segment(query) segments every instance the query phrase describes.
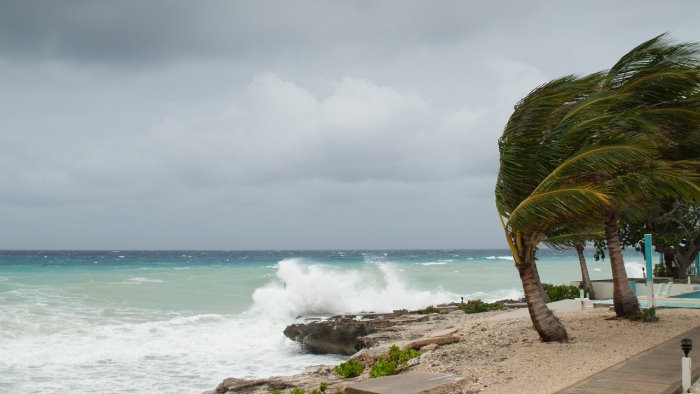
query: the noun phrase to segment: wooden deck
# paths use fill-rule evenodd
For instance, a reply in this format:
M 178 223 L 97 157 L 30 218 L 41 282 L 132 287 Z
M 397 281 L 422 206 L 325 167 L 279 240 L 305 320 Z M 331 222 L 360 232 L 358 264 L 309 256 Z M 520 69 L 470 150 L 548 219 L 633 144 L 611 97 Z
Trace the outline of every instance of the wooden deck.
M 688 357 L 693 358 L 691 374 L 691 381 L 696 381 L 700 376 L 700 325 L 678 336 L 626 360 L 604 370 L 560 391 L 559 393 L 571 394 L 610 393 L 681 393 L 681 360 L 683 353 L 680 347 L 681 339 L 687 337 L 692 339 L 694 347 Z

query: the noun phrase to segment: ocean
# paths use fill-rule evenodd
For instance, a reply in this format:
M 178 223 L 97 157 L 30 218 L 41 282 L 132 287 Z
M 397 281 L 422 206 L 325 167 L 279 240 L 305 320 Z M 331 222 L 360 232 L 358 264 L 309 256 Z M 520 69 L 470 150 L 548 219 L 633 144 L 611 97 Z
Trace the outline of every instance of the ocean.
M 227 376 L 246 378 L 294 374 L 313 364 L 336 364 L 345 359 L 341 356 L 304 354 L 299 345 L 282 336 L 286 325 L 304 317 L 368 311 L 391 311 L 472 299 L 490 301 L 523 296 L 513 259 L 507 250 L 395 250 L 349 251 L 0 251 L 0 393 L 48 393 L 197 393 L 214 387 Z M 543 282 L 556 283 L 580 279 L 578 259 L 573 251 L 540 250 L 538 265 Z M 595 262 L 587 252 L 591 279 L 610 278 L 609 261 Z M 629 276 L 641 276 L 642 255 L 630 251 L 625 255 Z

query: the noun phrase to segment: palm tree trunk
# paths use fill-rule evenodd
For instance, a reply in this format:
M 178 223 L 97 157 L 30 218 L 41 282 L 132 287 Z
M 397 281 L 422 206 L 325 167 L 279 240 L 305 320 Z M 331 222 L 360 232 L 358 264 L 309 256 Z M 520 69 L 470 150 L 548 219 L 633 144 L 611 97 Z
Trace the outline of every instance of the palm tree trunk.
M 535 249 L 536 245 L 530 245 L 526 243 L 525 250 L 521 251 L 521 264 L 517 265 L 528 307 L 529 313 L 535 329 L 538 333 L 542 341 L 546 342 L 557 341 L 562 342 L 567 341 L 568 337 L 566 330 L 563 325 L 559 320 L 547 306 L 545 298 L 545 294 L 538 280 L 539 276 L 537 270 L 535 262 Z
M 590 299 L 595 299 L 595 293 L 590 279 L 586 261 L 583 251 L 584 251 L 584 244 L 581 242 L 576 242 L 574 246 L 577 252 L 578 257 L 582 276 L 582 281 L 583 287 L 588 293 Z
M 629 317 L 635 314 L 639 311 L 639 304 L 636 295 L 632 292 L 625 269 L 618 233 L 616 212 L 612 208 L 606 216 L 605 223 L 605 228 L 606 238 L 610 259 L 613 281 L 613 301 L 615 312 L 618 317 Z

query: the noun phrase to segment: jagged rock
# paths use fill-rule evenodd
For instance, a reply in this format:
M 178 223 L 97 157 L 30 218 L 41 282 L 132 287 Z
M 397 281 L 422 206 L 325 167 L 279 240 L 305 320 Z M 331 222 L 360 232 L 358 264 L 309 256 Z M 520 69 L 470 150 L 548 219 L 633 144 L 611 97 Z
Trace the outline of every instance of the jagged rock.
M 364 349 L 352 356 L 352 358 L 363 363 L 365 366 L 370 365 L 376 361 L 376 355 L 374 355 L 365 349 Z
M 201 394 L 218 394 L 241 393 L 254 393 L 262 391 L 267 392 L 274 389 L 283 389 L 293 387 L 289 383 L 277 378 L 247 380 L 249 379 L 240 379 L 231 377 L 225 379 L 218 385 L 215 391 L 205 392 Z
M 393 321 L 388 319 L 356 320 L 352 317 L 344 316 L 337 316 L 325 321 L 318 321 L 302 324 L 293 324 L 285 328 L 284 335 L 291 339 L 302 343 L 308 351 L 315 353 L 333 353 L 351 355 L 370 345 L 362 337 L 397 324 Z

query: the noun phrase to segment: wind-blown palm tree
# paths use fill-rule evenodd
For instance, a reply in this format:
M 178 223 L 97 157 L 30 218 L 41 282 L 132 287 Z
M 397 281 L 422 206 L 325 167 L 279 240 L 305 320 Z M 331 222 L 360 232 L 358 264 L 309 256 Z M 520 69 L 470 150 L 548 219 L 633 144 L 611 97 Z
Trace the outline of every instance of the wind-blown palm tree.
M 518 103 L 499 141 L 500 159 L 501 164 L 496 186 L 496 202 L 508 243 L 512 251 L 523 287 L 533 325 L 543 341 L 564 341 L 568 337 L 565 328 L 547 307 L 536 266 L 536 249 L 548 227 L 561 218 L 574 216 L 598 204 L 607 203 L 607 197 L 592 185 L 579 185 L 533 196 L 533 191 L 551 174 L 554 169 L 568 158 L 568 153 L 575 148 L 563 146 L 564 139 L 558 137 L 556 126 L 567 112 L 568 107 L 585 98 L 587 92 L 595 91 L 602 80 L 602 75 L 592 75 L 586 78 L 564 77 L 540 86 Z
M 697 44 L 671 44 L 666 35 L 660 35 L 636 47 L 621 58 L 608 72 L 598 94 L 602 99 L 591 99 L 576 105 L 565 118 L 561 126 L 566 129 L 568 136 L 597 144 L 607 139 L 623 140 L 630 138 L 637 139 L 647 156 L 627 163 L 611 176 L 597 176 L 596 182 L 606 182 L 611 190 L 611 202 L 600 211 L 603 221 L 613 277 L 615 311 L 618 316 L 634 315 L 639 309 L 637 298 L 629 286 L 622 255 L 618 226 L 619 212 L 632 202 L 643 197 L 659 198 L 669 196 L 692 202 L 698 198 L 697 171 L 664 153 L 679 142 L 672 138 L 700 127 L 700 58 Z
M 638 311 L 638 302 L 627 282 L 617 228 L 617 213 L 620 205 L 639 195 L 681 195 L 693 199 L 700 195 L 694 173 L 679 165 L 660 160 L 659 148 L 666 140 L 672 124 L 693 125 L 697 116 L 696 101 L 700 77 L 694 57 L 698 52 L 689 44 L 670 46 L 661 35 L 641 45 L 626 55 L 606 74 L 594 74 L 581 78 L 569 76 L 552 81 L 535 89 L 518 103 L 499 141 L 500 165 L 496 188 L 496 203 L 509 246 L 513 253 L 535 329 L 543 340 L 567 340 L 566 330 L 546 306 L 539 283 L 535 261 L 537 244 L 558 227 L 575 225 L 589 227 L 596 221 L 604 224 L 613 273 L 616 313 L 623 317 Z

